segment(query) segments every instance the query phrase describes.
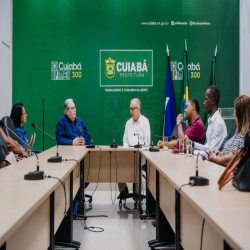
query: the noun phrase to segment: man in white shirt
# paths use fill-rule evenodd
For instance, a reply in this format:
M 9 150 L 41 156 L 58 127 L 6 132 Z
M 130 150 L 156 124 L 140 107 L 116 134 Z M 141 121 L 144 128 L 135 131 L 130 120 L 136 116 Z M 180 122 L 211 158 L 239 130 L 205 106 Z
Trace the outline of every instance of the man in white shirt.
M 141 103 L 139 99 L 135 98 L 131 100 L 130 105 L 130 112 L 132 117 L 128 120 L 126 124 L 125 129 L 123 140 L 123 147 L 129 147 L 129 146 L 133 147 L 133 146 L 138 144 L 138 134 L 139 136 L 139 144 L 142 144 L 148 146 L 150 143 L 150 127 L 148 119 L 140 113 L 141 109 Z M 118 199 L 129 192 L 128 188 L 126 183 L 118 183 L 118 185 L 120 193 L 118 197 L 117 196 Z
M 202 151 L 206 151 L 210 149 L 219 150 L 223 150 L 224 145 L 227 139 L 227 129 L 225 123 L 220 114 L 218 109 L 220 98 L 220 90 L 215 86 L 209 86 L 205 93 L 204 107 L 207 114 L 211 115 L 210 116 L 208 120 L 208 125 L 206 133 L 206 139 L 207 141 L 205 145 L 200 144 L 198 143 L 194 143 L 194 149 L 197 150 Z

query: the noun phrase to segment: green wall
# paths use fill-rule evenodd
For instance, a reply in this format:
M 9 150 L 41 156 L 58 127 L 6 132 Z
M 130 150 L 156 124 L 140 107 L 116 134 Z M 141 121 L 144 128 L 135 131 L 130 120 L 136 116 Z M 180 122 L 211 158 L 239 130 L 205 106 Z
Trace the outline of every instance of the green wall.
M 122 139 L 126 121 L 130 118 L 129 107 L 130 98 L 138 97 L 142 103 L 142 114 L 149 118 L 152 135 L 162 133 L 165 97 L 167 64 L 166 43 L 170 51 L 170 61 L 178 63 L 183 61 L 184 43 L 187 39 L 188 55 L 188 63 L 201 67 L 189 71 L 189 84 L 190 96 L 198 99 L 201 106 L 201 116 L 205 118 L 205 112 L 203 106 L 204 93 L 209 84 L 213 57 L 216 45 L 218 45 L 217 62 L 217 68 L 218 86 L 221 91 L 221 98 L 220 107 L 232 107 L 234 99 L 239 95 L 239 2 L 234 0 L 179 0 L 160 1 L 144 0 L 109 0 L 103 1 L 91 0 L 13 0 L 13 103 L 22 101 L 28 114 L 26 128 L 29 134 L 34 130 L 30 125 L 31 121 L 42 128 L 42 100 L 45 99 L 45 130 L 55 136 L 55 128 L 59 117 L 63 115 L 63 103 L 68 98 L 74 99 L 77 109 L 77 116 L 81 117 L 94 137 L 94 143 L 101 145 L 113 143 L 111 130 L 115 130 L 118 144 L 122 146 Z M 138 86 L 136 79 L 129 77 L 121 79 L 117 70 L 111 80 L 117 87 L 100 87 L 100 79 L 106 83 L 110 81 L 105 74 L 105 61 L 110 53 L 105 51 L 100 63 L 101 50 L 113 50 L 110 55 L 111 59 L 130 62 L 142 61 L 146 52 L 132 53 L 127 51 L 121 55 L 113 51 L 122 50 L 147 50 L 152 51 L 152 62 L 147 58 L 148 73 L 144 75 L 147 85 L 151 76 L 151 86 L 138 87 L 144 83 L 142 77 L 138 77 Z M 52 66 L 52 62 L 81 64 L 78 69 L 62 73 L 62 77 L 71 77 L 67 80 L 52 80 L 55 76 Z M 177 113 L 180 109 L 180 96 L 183 80 L 173 80 L 177 109 Z M 42 149 L 42 134 L 37 130 L 37 139 L 35 144 L 37 149 Z M 45 148 L 51 147 L 55 143 L 50 139 L 45 137 Z M 172 72 L 180 76 L 182 71 Z M 123 87 L 126 81 L 130 87 Z M 185 23 L 179 26 L 177 22 Z M 198 22 L 204 25 L 194 25 Z M 191 79 L 191 74 L 197 77 Z M 116 88 L 119 92 L 112 92 Z M 136 92 L 129 92 L 134 88 Z M 173 20 L 176 24 L 172 25 Z

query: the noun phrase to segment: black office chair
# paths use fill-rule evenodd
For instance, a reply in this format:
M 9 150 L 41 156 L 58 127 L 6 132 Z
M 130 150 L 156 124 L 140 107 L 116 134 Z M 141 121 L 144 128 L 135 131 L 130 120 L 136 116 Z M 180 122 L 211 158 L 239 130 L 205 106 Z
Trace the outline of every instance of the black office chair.
M 89 198 L 88 202 L 91 203 L 92 203 L 92 199 L 93 199 L 92 195 L 85 194 L 84 196 L 87 198 Z M 85 183 L 85 190 L 89 184 L 90 183 Z M 84 201 L 85 203 L 85 198 Z
M 7 146 L 3 138 L 1 132 L 0 135 L 0 164 L 2 163 L 5 158 L 6 154 L 7 156 L 9 152 L 8 151 Z
M 17 132 L 14 124 L 12 120 L 9 116 L 6 116 L 2 118 L 2 120 L 8 128 L 10 128 L 16 135 L 17 133 Z M 20 145 L 20 141 L 18 137 L 17 137 L 10 131 L 6 128 L 5 131 L 6 135 L 10 137 L 14 140 L 18 142 Z
M 232 138 L 235 134 L 236 133 L 238 128 L 237 127 L 236 125 L 235 125 L 230 132 L 228 136 L 228 140 Z
M 177 124 L 176 124 L 171 134 L 171 136 L 174 138 L 169 140 L 174 140 L 178 139 L 178 129 Z M 182 123 L 182 127 L 183 131 L 188 127 L 188 125 L 184 120 Z
M 119 198 L 116 199 L 119 199 L 119 206 L 122 206 L 122 200 L 124 200 L 125 201 L 125 205 L 126 203 L 126 199 L 131 198 L 133 198 L 134 202 L 134 208 L 137 208 L 138 205 L 139 195 L 135 192 L 136 188 L 135 183 L 133 183 L 133 192 L 131 193 L 126 194 Z M 142 194 L 141 195 L 141 199 L 146 199 L 146 196 Z

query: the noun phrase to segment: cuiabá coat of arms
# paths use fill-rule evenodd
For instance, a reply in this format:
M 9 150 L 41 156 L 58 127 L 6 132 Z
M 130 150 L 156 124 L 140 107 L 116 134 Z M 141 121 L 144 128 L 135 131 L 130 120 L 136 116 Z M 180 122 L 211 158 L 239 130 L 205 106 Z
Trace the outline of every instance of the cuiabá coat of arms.
M 105 60 L 106 65 L 106 69 L 105 72 L 106 76 L 110 79 L 114 77 L 115 75 L 115 61 L 117 60 L 112 60 L 110 56 L 107 60 Z

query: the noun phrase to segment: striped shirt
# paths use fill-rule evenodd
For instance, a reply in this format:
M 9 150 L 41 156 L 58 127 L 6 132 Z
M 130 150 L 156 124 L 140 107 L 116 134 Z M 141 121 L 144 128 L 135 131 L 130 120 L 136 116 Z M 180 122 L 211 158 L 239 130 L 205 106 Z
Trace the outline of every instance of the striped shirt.
M 227 141 L 224 147 L 223 153 L 222 156 L 227 155 L 231 152 L 234 154 L 235 154 L 237 150 L 243 148 L 244 146 L 244 140 L 245 142 L 243 135 L 241 133 L 237 133 L 239 134 L 234 135 L 231 139 Z

